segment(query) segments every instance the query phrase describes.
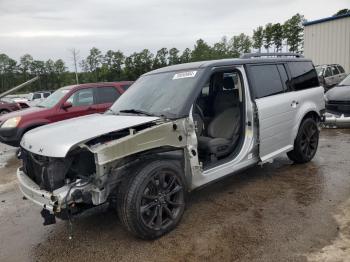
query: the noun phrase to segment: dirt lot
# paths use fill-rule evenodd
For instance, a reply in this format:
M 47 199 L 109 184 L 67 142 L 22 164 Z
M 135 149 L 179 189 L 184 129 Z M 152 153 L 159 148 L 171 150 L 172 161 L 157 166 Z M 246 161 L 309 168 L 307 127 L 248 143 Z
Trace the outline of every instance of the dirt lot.
M 55 225 L 44 227 L 39 214 L 40 209 L 29 202 L 23 200 L 15 181 L 15 170 L 19 163 L 14 157 L 14 150 L 1 146 L 0 166 L 0 261 L 193 261 L 203 260 L 218 261 L 350 261 L 350 131 L 342 130 L 323 130 L 321 134 L 320 147 L 315 159 L 311 163 L 303 165 L 294 165 L 286 158 L 279 158 L 272 164 L 252 168 L 241 174 L 233 176 L 195 192 L 191 196 L 181 224 L 176 230 L 156 241 L 146 241 L 138 240 L 122 229 L 115 213 L 107 210 L 86 214 L 75 219 L 73 240 L 68 240 L 66 222 L 60 221 Z

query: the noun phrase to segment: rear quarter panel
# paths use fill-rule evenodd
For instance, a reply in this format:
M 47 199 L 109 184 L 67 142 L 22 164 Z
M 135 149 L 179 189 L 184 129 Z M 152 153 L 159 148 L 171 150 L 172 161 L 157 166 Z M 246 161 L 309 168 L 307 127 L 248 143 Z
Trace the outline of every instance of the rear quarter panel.
M 319 87 L 311 88 L 303 90 L 298 91 L 294 91 L 296 95 L 297 100 L 299 104 L 297 108 L 292 136 L 293 141 L 295 139 L 299 129 L 299 127 L 303 119 L 307 113 L 311 112 L 315 112 L 319 115 L 320 115 L 320 111 L 325 109 L 324 90 L 325 89 L 321 86 Z

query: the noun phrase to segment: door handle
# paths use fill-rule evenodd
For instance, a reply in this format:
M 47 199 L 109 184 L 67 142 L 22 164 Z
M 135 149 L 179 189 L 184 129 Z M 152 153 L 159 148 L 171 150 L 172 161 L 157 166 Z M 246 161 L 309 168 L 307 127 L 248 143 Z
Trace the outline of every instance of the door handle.
M 293 100 L 291 104 L 291 107 L 296 108 L 298 106 L 299 102 L 294 100 Z

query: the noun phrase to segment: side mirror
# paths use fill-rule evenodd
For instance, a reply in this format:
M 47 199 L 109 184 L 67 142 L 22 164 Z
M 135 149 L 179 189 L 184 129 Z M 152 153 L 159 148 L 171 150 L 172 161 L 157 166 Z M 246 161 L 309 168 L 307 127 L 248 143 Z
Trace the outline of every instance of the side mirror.
M 72 103 L 70 102 L 64 102 L 61 107 L 61 108 L 65 110 L 71 107 L 72 107 Z

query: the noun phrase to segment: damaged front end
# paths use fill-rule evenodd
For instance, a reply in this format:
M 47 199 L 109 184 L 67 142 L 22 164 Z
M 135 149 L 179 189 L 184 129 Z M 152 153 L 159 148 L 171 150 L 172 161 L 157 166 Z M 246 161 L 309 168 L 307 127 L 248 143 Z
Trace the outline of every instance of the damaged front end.
M 45 219 L 45 224 L 49 224 L 48 219 L 53 222 L 49 214 L 58 216 L 63 219 L 67 217 L 67 212 L 74 214 L 82 211 L 94 205 L 99 205 L 101 201 L 100 190 L 94 190 L 94 183 L 95 185 L 94 176 L 96 169 L 93 154 L 86 149 L 79 149 L 72 152 L 65 158 L 46 157 L 32 153 L 22 148 L 19 155 L 22 160 L 23 165 L 17 172 L 20 188 L 25 197 L 31 200 L 48 212 L 43 211 L 42 214 Z
M 185 159 L 184 154 L 192 154 L 189 158 L 192 164 L 187 164 L 187 170 L 192 173 L 200 171 L 197 154 L 193 153 L 196 148 L 196 140 L 194 136 L 194 130 L 188 118 L 176 120 L 159 120 L 107 133 L 74 145 L 64 157 L 45 156 L 29 150 L 29 146 L 21 148 L 19 156 L 24 164 L 17 172 L 20 188 L 25 197 L 43 208 L 42 214 L 46 224 L 54 223 L 54 216 L 65 219 L 72 215 L 79 213 L 89 208 L 103 204 L 116 198 L 116 189 L 125 176 L 130 175 L 131 166 L 137 166 L 139 162 L 143 161 L 152 155 L 173 152 L 172 154 Z M 30 137 L 26 137 L 26 143 L 30 145 Z

